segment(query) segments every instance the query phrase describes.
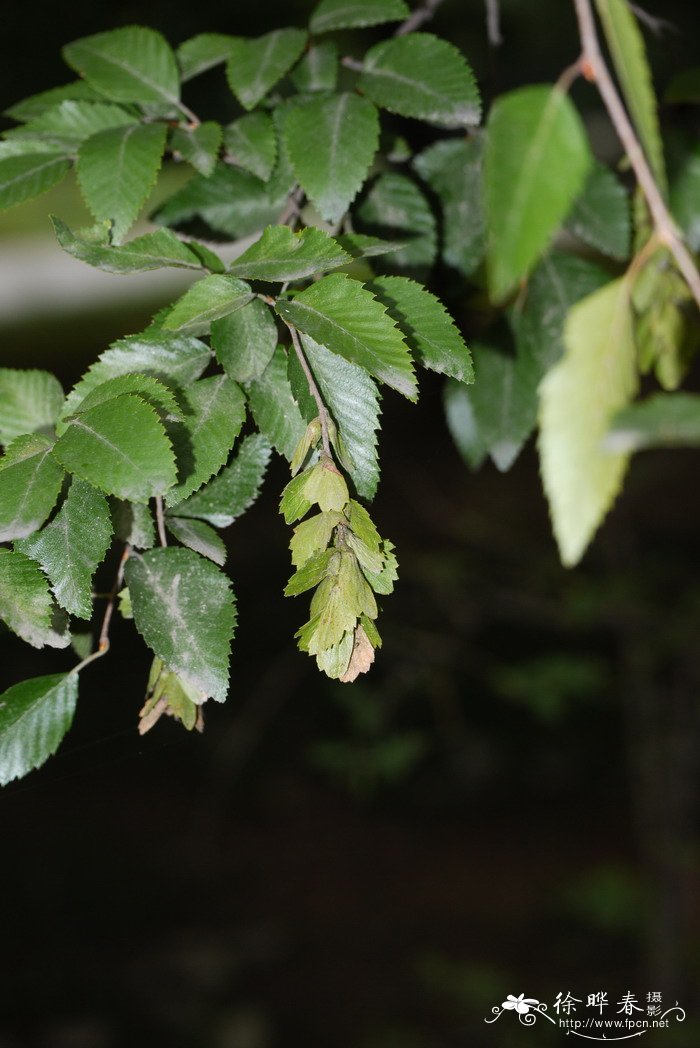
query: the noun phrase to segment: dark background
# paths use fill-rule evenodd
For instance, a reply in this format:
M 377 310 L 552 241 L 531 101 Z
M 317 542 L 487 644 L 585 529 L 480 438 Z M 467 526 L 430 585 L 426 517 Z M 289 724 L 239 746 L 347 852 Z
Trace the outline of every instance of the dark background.
M 203 737 L 163 722 L 142 740 L 134 729 L 150 660 L 129 623 L 116 622 L 112 655 L 85 672 L 76 723 L 59 753 L 44 769 L 1 793 L 0 1048 L 139 1048 L 446 1048 L 560 1043 L 563 1031 L 522 1029 L 511 1013 L 489 1028 L 482 1021 L 511 992 L 552 1003 L 557 993 L 588 994 L 663 991 L 665 1007 L 679 1000 L 689 1018 L 649 1043 L 694 1046 L 700 1041 L 697 801 L 699 724 L 698 459 L 692 453 L 645 454 L 634 461 L 626 490 L 581 567 L 567 572 L 558 565 L 531 445 L 505 478 L 490 467 L 473 476 L 461 462 L 443 425 L 440 382 L 427 378 L 418 408 L 386 395 L 381 443 L 383 478 L 373 515 L 398 548 L 402 577 L 379 622 L 386 643 L 370 676 L 351 688 L 324 681 L 290 639 L 303 616 L 302 602 L 280 597 L 289 572 L 287 531 L 275 508 L 287 470 L 277 462 L 259 504 L 231 530 L 229 567 L 241 609 L 228 703 L 208 706 Z M 136 21 L 158 27 L 175 43 L 202 30 L 257 34 L 281 24 L 304 24 L 310 3 L 184 4 L 7 5 L 3 27 L 2 100 L 10 102 L 68 79 L 58 48 L 77 36 Z M 520 83 L 554 79 L 577 55 L 573 13 L 563 2 L 503 2 L 504 47 L 489 50 L 480 3 L 447 0 L 433 26 L 464 47 L 487 96 Z M 41 315 L 3 325 L 3 365 L 52 367 L 68 385 L 111 340 L 144 326 L 158 301 L 129 309 L 85 308 L 74 316 Z M 675 2 L 660 11 L 680 28 L 649 44 L 660 90 L 678 68 L 697 62 L 697 5 Z M 2 637 L 2 687 L 26 676 L 68 668 L 72 657 L 62 652 L 38 655 Z M 454 278 L 438 271 L 434 284 L 471 333 Z M 576 94 L 604 151 L 610 142 L 592 108 L 596 97 L 584 84 Z M 212 76 L 201 89 L 224 105 L 223 78 Z

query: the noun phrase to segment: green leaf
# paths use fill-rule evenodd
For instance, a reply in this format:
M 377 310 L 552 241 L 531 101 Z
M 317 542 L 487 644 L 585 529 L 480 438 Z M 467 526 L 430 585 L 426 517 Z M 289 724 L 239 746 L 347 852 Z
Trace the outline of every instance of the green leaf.
M 285 141 L 291 163 L 298 181 L 324 220 L 333 224 L 340 220 L 364 183 L 378 146 L 379 122 L 377 111 L 369 101 L 355 94 L 344 93 L 306 98 L 287 113 L 284 124 Z
M 41 648 L 47 645 L 58 648 L 68 647 L 71 635 L 64 629 L 58 630 L 54 619 L 55 607 L 45 578 L 37 564 L 21 552 L 0 549 L 0 619 L 6 623 L 9 629 L 35 648 Z
M 126 394 L 134 394 L 155 409 L 159 416 L 165 419 L 182 419 L 183 414 L 177 399 L 169 388 L 152 376 L 140 374 L 127 374 L 108 379 L 91 389 L 69 414 L 62 417 L 57 427 L 59 437 L 66 429 L 72 416 L 82 414 L 104 403 Z
M 452 319 L 439 299 L 415 282 L 405 277 L 378 277 L 368 287 L 383 304 L 404 333 L 408 344 L 424 367 L 464 382 L 472 382 L 474 377 L 470 353 Z
M 615 259 L 623 260 L 629 257 L 631 230 L 630 205 L 627 192 L 613 173 L 602 165 L 596 164 L 589 175 L 581 193 L 567 217 L 566 226 L 573 234 L 603 253 Z
M 656 101 L 643 37 L 634 15 L 625 0 L 596 0 L 596 4 L 626 103 L 632 117 L 656 180 L 662 191 L 666 193 L 666 177 Z
M 683 157 L 673 179 L 670 197 L 672 213 L 683 232 L 688 245 L 696 254 L 700 249 L 700 150 L 695 144 Z
M 69 163 L 61 153 L 38 153 L 19 156 L 10 156 L 0 159 L 0 210 L 5 210 L 42 194 L 60 182 L 69 170 Z
M 563 220 L 582 188 L 592 162 L 590 150 L 581 120 L 568 97 L 560 89 L 542 85 L 522 88 L 497 98 L 489 114 L 484 170 L 489 235 L 488 260 L 489 281 L 493 299 L 500 300 L 526 275 L 546 248 L 552 235 Z
M 112 506 L 113 526 L 115 536 L 126 544 L 139 549 L 149 549 L 155 545 L 156 537 L 155 527 L 151 513 L 147 505 L 139 504 L 117 500 L 113 500 Z
M 258 428 L 267 440 L 290 462 L 297 445 L 304 435 L 306 424 L 292 391 L 287 373 L 287 357 L 282 347 L 278 347 L 260 378 L 252 382 L 247 392 L 252 416 Z
M 131 125 L 102 131 L 87 139 L 81 146 L 78 154 L 77 175 L 82 194 L 92 213 L 100 220 L 109 219 L 113 221 L 113 238 L 118 244 L 136 219 L 155 182 L 160 167 L 166 139 L 166 128 L 163 123 Z
M 47 110 L 54 107 L 65 100 L 81 100 L 104 101 L 104 98 L 83 80 L 77 80 L 71 83 L 50 89 L 28 97 L 15 104 L 5 111 L 5 115 L 19 121 L 29 121 L 39 116 Z
M 577 563 L 618 493 L 627 467 L 628 455 L 606 453 L 601 446 L 611 420 L 633 398 L 637 385 L 629 283 L 624 279 L 617 279 L 576 304 L 570 312 L 565 329 L 566 354 L 544 379 L 541 386 L 540 431 L 539 447 L 543 482 L 549 505 L 554 530 L 563 563 L 569 566 Z
M 41 766 L 55 751 L 72 724 L 78 693 L 78 675 L 71 673 L 50 675 L 26 680 L 7 689 L 0 697 L 0 784 L 4 785 Z
M 213 480 L 196 494 L 178 505 L 176 511 L 178 517 L 199 518 L 218 528 L 228 527 L 252 505 L 258 495 L 271 454 L 271 448 L 264 436 L 260 434 L 252 434 L 243 440 L 233 461 Z
M 16 436 L 36 432 L 51 431 L 60 413 L 64 400 L 63 389 L 55 376 L 46 371 L 36 370 L 18 370 L 0 367 L 0 443 L 9 444 Z
M 689 393 L 657 393 L 644 400 L 633 404 L 615 415 L 603 444 L 607 450 L 620 453 L 627 453 L 653 447 L 696 447 L 700 445 L 700 395 Z
M 327 512 L 317 514 L 298 524 L 295 528 L 290 544 L 293 565 L 298 568 L 305 564 L 314 554 L 323 550 L 328 546 L 333 532 L 342 519 L 342 515 L 338 512 Z
M 202 521 L 169 516 L 166 519 L 167 528 L 180 543 L 219 565 L 223 566 L 226 559 L 226 548 L 223 541 L 212 527 Z
M 317 553 L 309 558 L 295 573 L 289 581 L 284 591 L 284 596 L 295 596 L 317 586 L 327 575 L 330 562 L 334 558 L 339 561 L 340 555 L 336 550 L 330 549 Z
M 255 112 L 244 115 L 224 129 L 223 136 L 224 147 L 228 160 L 264 181 L 270 179 L 277 157 L 277 137 L 274 122 L 268 114 L 263 112 Z
M 298 29 L 289 28 L 276 30 L 254 40 L 236 38 L 232 40 L 226 72 L 231 90 L 245 109 L 252 110 L 300 57 L 306 42 L 306 33 Z
M 319 91 L 335 91 L 337 84 L 339 63 L 337 46 L 332 42 L 327 41 L 311 45 L 307 50 L 291 74 L 291 79 L 298 91 L 304 93 L 309 93 Z
M 44 141 L 58 150 L 72 152 L 76 150 L 81 142 L 99 131 L 137 123 L 137 117 L 118 105 L 88 101 L 75 101 L 67 100 L 45 111 L 34 119 L 21 127 L 5 132 L 5 137 L 11 140 L 19 139 L 26 135 Z
M 270 362 L 277 344 L 277 327 L 269 307 L 256 297 L 241 309 L 213 323 L 211 327 L 211 343 L 218 361 L 230 377 L 236 381 L 246 383 L 260 378 Z
M 402 116 L 411 117 L 441 126 L 454 128 L 478 124 L 481 111 L 480 97 L 472 71 L 460 51 L 447 41 L 428 33 L 412 33 L 385 41 L 374 46 L 365 55 L 358 87 L 376 104 Z
M 164 429 L 154 409 L 137 395 L 125 395 L 110 400 L 68 420 L 66 429 L 54 448 L 54 456 L 67 470 L 103 491 L 134 502 L 145 502 L 148 498 L 162 494 L 176 482 L 175 458 Z
M 173 151 L 178 153 L 203 176 L 208 177 L 212 174 L 216 166 L 218 158 L 218 153 L 222 143 L 223 130 L 219 122 L 209 121 L 190 129 L 178 128 L 174 130 L 171 140 L 171 146 Z
M 470 389 L 455 380 L 449 380 L 444 384 L 443 397 L 447 426 L 458 450 L 463 458 L 473 470 L 481 466 L 488 454 L 488 448 L 476 417 Z
M 411 11 L 402 0 L 320 0 L 311 17 L 310 26 L 311 33 L 321 33 L 341 29 L 362 28 L 407 19 Z
M 61 247 L 70 255 L 97 268 L 116 274 L 127 274 L 167 267 L 201 270 L 204 264 L 191 247 L 169 230 L 161 230 L 138 237 L 128 243 L 117 246 L 95 243 L 75 235 L 59 218 L 51 217 L 55 233 Z
M 442 257 L 444 262 L 466 275 L 471 275 L 483 259 L 485 248 L 485 218 L 483 204 L 483 139 L 452 138 L 438 141 L 416 157 L 413 162 L 414 167 L 439 198 L 442 211 Z
M 204 278 L 193 285 L 178 301 L 167 316 L 163 324 L 163 329 L 193 334 L 206 333 L 211 322 L 225 316 L 246 305 L 254 297 L 249 285 L 242 281 L 225 275 L 213 275 Z
M 150 648 L 169 668 L 202 693 L 220 702 L 226 700 L 229 678 L 229 654 L 236 621 L 235 603 L 229 580 L 214 564 L 188 549 L 170 547 L 132 555 L 126 564 L 125 579 L 130 593 L 136 627 Z
M 374 382 L 364 369 L 334 353 L 308 336 L 303 336 L 304 350 L 320 390 L 324 402 L 337 426 L 344 454 L 343 461 L 360 496 L 369 499 L 374 498 L 379 480 L 376 432 L 379 426 L 379 394 Z
M 219 33 L 203 33 L 190 38 L 177 48 L 176 57 L 183 83 L 228 60 L 232 36 Z
M 179 108 L 179 76 L 177 64 L 172 50 L 162 35 L 154 30 L 138 26 L 131 26 L 82 38 L 63 48 L 63 55 L 68 65 L 83 77 L 97 91 L 114 101 L 156 104 L 168 111 Z
M 275 311 L 306 334 L 329 349 L 363 368 L 413 401 L 417 398 L 417 384 L 409 351 L 400 332 L 382 305 L 359 283 L 344 275 L 334 274 L 323 278 L 290 300 L 278 299 Z
M 72 483 L 67 497 L 59 513 L 41 532 L 15 544 L 18 550 L 38 562 L 48 579 L 57 602 L 71 614 L 88 620 L 92 615 L 92 581 L 95 571 L 106 555 L 111 540 L 112 530 L 109 508 L 105 497 L 89 485 L 76 478 Z
M 355 259 L 376 257 L 388 253 L 393 253 L 402 248 L 402 244 L 359 233 L 354 232 L 336 235 L 335 241 Z
M 345 265 L 351 261 L 351 257 L 326 232 L 310 227 L 295 232 L 285 225 L 268 227 L 260 239 L 239 256 L 229 268 L 229 272 L 235 276 L 271 282 L 286 282 L 303 279 L 313 274 Z
M 63 482 L 63 471 L 51 456 L 52 442 L 38 434 L 17 437 L 9 446 L 4 457 L 0 461 L 0 541 L 22 538 L 31 534 L 43 524 L 55 505 Z
M 392 268 L 406 269 L 419 275 L 432 266 L 437 252 L 437 234 L 435 217 L 426 198 L 414 181 L 404 175 L 391 172 L 381 175 L 374 183 L 356 212 L 359 228 L 386 238 L 400 241 L 405 245 L 392 254 L 386 264 Z
M 227 376 L 221 374 L 196 382 L 184 391 L 186 416 L 184 426 L 170 426 L 170 434 L 175 449 L 179 470 L 179 483 L 167 493 L 165 501 L 168 506 L 173 506 L 188 497 L 219 471 L 226 461 L 245 419 L 245 400 L 240 387 Z

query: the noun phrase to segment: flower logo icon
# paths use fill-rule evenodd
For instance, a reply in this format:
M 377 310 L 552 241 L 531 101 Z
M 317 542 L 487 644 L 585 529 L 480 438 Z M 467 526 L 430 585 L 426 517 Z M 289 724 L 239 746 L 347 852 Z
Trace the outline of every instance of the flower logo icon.
M 502 1008 L 506 1010 L 513 1010 L 522 1015 L 529 1012 L 531 1007 L 536 1007 L 540 1003 L 537 999 L 526 998 L 521 993 L 518 997 L 508 994 L 506 1001 L 502 1002 Z

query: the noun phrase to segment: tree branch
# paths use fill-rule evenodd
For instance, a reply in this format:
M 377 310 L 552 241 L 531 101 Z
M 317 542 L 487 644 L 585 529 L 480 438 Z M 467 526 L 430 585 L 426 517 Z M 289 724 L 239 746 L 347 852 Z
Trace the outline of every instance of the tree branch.
M 296 328 L 285 320 L 286 325 L 290 332 L 294 349 L 307 381 L 310 392 L 317 406 L 321 428 L 322 445 L 324 452 L 327 456 L 332 457 L 329 434 L 329 416 L 312 372 L 304 354 Z
M 443 0 L 426 0 L 421 6 L 415 9 L 411 15 L 399 26 L 394 35 L 397 36 L 404 35 L 418 29 L 425 23 L 431 20 Z
M 584 75 L 596 85 L 647 202 L 659 240 L 670 251 L 696 302 L 700 308 L 700 277 L 694 261 L 681 236 L 661 194 L 602 55 L 599 43 L 590 0 L 574 0 L 582 46 L 583 68 Z
M 117 573 L 114 584 L 110 592 L 102 623 L 96 650 L 73 668 L 71 673 L 78 673 L 89 664 L 105 655 L 110 648 L 109 633 L 116 599 L 122 587 L 126 563 L 131 553 L 131 546 L 126 544 L 121 556 Z

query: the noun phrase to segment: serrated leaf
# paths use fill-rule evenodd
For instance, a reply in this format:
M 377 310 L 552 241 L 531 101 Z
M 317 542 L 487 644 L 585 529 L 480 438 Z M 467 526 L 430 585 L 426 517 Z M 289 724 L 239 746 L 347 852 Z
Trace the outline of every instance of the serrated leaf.
M 340 267 L 350 262 L 352 258 L 327 233 L 309 226 L 296 233 L 285 225 L 268 227 L 260 239 L 239 256 L 229 268 L 230 274 L 248 279 L 255 279 L 270 282 L 288 282 L 302 279 L 316 273 Z
M 128 274 L 147 271 L 165 267 L 199 270 L 203 269 L 203 262 L 188 245 L 170 231 L 165 229 L 143 235 L 125 244 L 114 246 L 98 244 L 75 235 L 60 219 L 52 217 L 55 234 L 61 247 L 70 255 L 95 267 L 111 273 Z
M 69 152 L 75 151 L 80 143 L 97 132 L 139 122 L 137 117 L 122 107 L 113 104 L 101 102 L 67 100 L 46 110 L 40 115 L 19 128 L 15 128 L 5 133 L 6 139 L 13 140 L 28 136 L 44 141 L 58 150 Z
M 483 203 L 483 138 L 452 138 L 436 142 L 413 160 L 413 166 L 438 196 L 442 211 L 442 257 L 445 263 L 459 270 L 465 275 L 471 275 L 482 260 L 485 252 L 485 219 Z
M 342 514 L 335 512 L 319 513 L 302 522 L 295 527 L 289 547 L 292 552 L 292 563 L 295 568 L 300 568 L 309 558 L 325 549 L 330 541 L 334 530 L 341 522 Z
M 260 378 L 252 382 L 247 390 L 251 413 L 257 427 L 266 438 L 287 460 L 291 461 L 297 445 L 304 435 L 306 424 L 292 391 L 287 373 L 287 359 L 283 348 L 278 346 L 268 365 Z
M 160 167 L 166 139 L 166 126 L 160 123 L 129 125 L 99 132 L 82 143 L 78 154 L 77 175 L 82 194 L 89 208 L 98 220 L 113 220 L 112 232 L 114 241 L 119 243 L 137 217 L 155 182 Z
M 177 517 L 193 517 L 206 521 L 219 529 L 228 527 L 252 505 L 258 495 L 271 454 L 271 448 L 264 436 L 260 434 L 252 434 L 243 440 L 233 461 L 213 480 L 197 493 L 176 507 Z
M 596 0 L 596 5 L 625 99 L 650 164 L 662 193 L 666 193 L 666 175 L 656 101 L 643 37 L 635 17 L 625 0 Z
M 51 455 L 52 442 L 39 434 L 17 437 L 6 450 L 6 454 L 0 460 L 0 541 L 22 538 L 31 534 L 40 527 L 50 514 L 59 496 L 64 474 Z
M 391 277 L 378 277 L 369 285 L 370 289 L 383 304 L 404 333 L 408 344 L 424 367 L 464 382 L 472 382 L 474 378 L 471 355 L 452 319 L 439 299 L 415 282 L 405 277 Z
M 157 104 L 167 111 L 179 108 L 179 75 L 174 53 L 162 35 L 154 30 L 138 26 L 129 26 L 79 39 L 62 49 L 67 64 L 83 77 L 93 88 L 114 101 Z
M 0 160 L 11 158 L 31 156 L 34 161 L 38 155 L 57 155 L 68 162 L 65 149 L 57 154 L 57 147 L 43 139 L 31 136 L 22 136 L 9 140 L 0 141 Z
M 197 282 L 180 298 L 163 322 L 163 329 L 193 334 L 205 333 L 212 321 L 217 320 L 243 307 L 254 297 L 249 285 L 242 281 L 226 275 L 212 275 Z
M 0 619 L 6 623 L 9 629 L 35 648 L 41 648 L 47 645 L 58 648 L 68 647 L 71 635 L 55 619 L 55 606 L 49 590 L 47 581 L 36 563 L 21 552 L 0 549 Z
M 78 694 L 78 675 L 71 673 L 50 675 L 26 680 L 7 689 L 0 697 L 0 784 L 4 785 L 43 765 L 55 752 L 72 723 Z
M 18 550 L 38 562 L 48 579 L 57 602 L 70 614 L 86 619 L 92 616 L 92 581 L 95 571 L 106 555 L 112 535 L 111 519 L 106 498 L 93 487 L 75 478 L 59 513 L 42 531 L 16 544 Z
M 178 128 L 174 130 L 171 141 L 172 150 L 178 153 L 202 175 L 208 178 L 213 172 L 217 163 L 219 150 L 222 143 L 223 129 L 219 123 L 212 121 L 208 121 L 191 128 Z
M 15 104 L 5 111 L 5 115 L 19 121 L 29 121 L 39 116 L 47 110 L 66 100 L 81 100 L 104 101 L 104 97 L 97 92 L 83 80 L 77 80 L 68 84 L 46 90 L 28 97 Z
M 223 541 L 212 527 L 200 520 L 167 516 L 166 521 L 167 528 L 180 543 L 219 565 L 223 566 L 226 559 L 226 548 Z
M 334 91 L 337 85 L 339 64 L 337 46 L 332 42 L 323 42 L 312 45 L 308 48 L 292 72 L 291 79 L 299 92 Z
M 105 492 L 133 502 L 145 502 L 148 498 L 161 495 L 176 482 L 175 458 L 164 429 L 154 409 L 138 396 L 129 394 L 108 401 L 68 420 L 66 429 L 53 449 L 53 454 L 65 469 Z
M 42 194 L 60 182 L 69 170 L 70 165 L 63 153 L 38 152 L 27 155 L 7 156 L 0 160 L 0 210 L 5 210 Z
M 64 400 L 64 392 L 57 378 L 48 372 L 34 369 L 22 370 L 0 368 L 0 443 L 8 444 L 17 436 L 36 432 L 51 431 L 60 413 Z
M 628 455 L 606 453 L 601 446 L 611 420 L 633 398 L 637 385 L 629 283 L 623 278 L 609 283 L 574 306 L 568 317 L 565 329 L 566 354 L 546 376 L 541 385 L 540 429 L 539 446 L 542 476 L 555 534 L 563 563 L 568 566 L 577 563 L 618 493 L 628 464 Z
M 603 253 L 615 259 L 623 260 L 629 257 L 631 230 L 630 204 L 628 194 L 614 174 L 602 165 L 596 164 L 590 173 L 566 220 L 566 226 L 573 234 Z
M 373 380 L 363 368 L 337 355 L 305 335 L 303 339 L 304 350 L 320 390 L 323 400 L 338 428 L 344 451 L 344 462 L 359 495 L 371 500 L 375 495 L 379 480 L 379 467 L 377 455 L 377 432 L 379 425 L 379 393 Z
M 401 21 L 409 17 L 411 11 L 402 0 L 321 0 L 311 16 L 310 29 L 312 33 L 319 33 L 342 29 L 362 28 L 394 21 Z
M 203 33 L 194 36 L 181 44 L 176 50 L 176 57 L 183 83 L 226 61 L 229 57 L 231 36 L 218 33 Z
M 233 38 L 226 69 L 228 81 L 232 91 L 246 110 L 252 110 L 300 57 L 306 42 L 306 33 L 299 29 L 288 28 L 275 30 L 256 39 Z
M 175 449 L 178 466 L 179 483 L 166 494 L 166 505 L 173 507 L 192 494 L 218 472 L 225 463 L 243 424 L 246 412 L 244 396 L 239 386 L 227 376 L 220 374 L 209 378 L 201 379 L 183 392 L 186 413 L 184 425 L 169 426 L 169 433 Z
M 311 556 L 294 574 L 289 581 L 284 591 L 284 596 L 293 596 L 298 595 L 318 585 L 327 574 L 330 561 L 334 556 L 337 560 L 339 556 L 336 550 L 328 549 Z
M 130 556 L 126 566 L 125 578 L 130 593 L 136 627 L 152 650 L 170 669 L 207 696 L 221 702 L 226 699 L 229 679 L 229 654 L 236 621 L 235 603 L 229 580 L 214 564 L 188 549 L 168 547 Z
M 700 447 L 700 395 L 689 393 L 657 393 L 641 401 L 633 404 L 615 415 L 604 441 L 604 446 L 609 452 L 628 453 L 651 447 Z
M 383 267 L 405 269 L 420 275 L 433 264 L 437 251 L 437 234 L 435 217 L 426 198 L 414 181 L 404 175 L 391 172 L 380 176 L 374 183 L 357 210 L 356 217 L 360 228 L 388 239 L 400 241 L 404 246 L 393 252 Z
M 417 386 L 409 351 L 400 332 L 381 304 L 359 283 L 344 275 L 336 274 L 324 277 L 291 300 L 278 299 L 275 309 L 285 320 L 289 320 L 300 330 L 331 350 L 363 368 L 410 399 L 417 399 Z
M 338 222 L 354 199 L 365 180 L 378 146 L 379 123 L 377 111 L 371 102 L 355 94 L 344 93 L 308 98 L 289 110 L 284 121 L 284 137 L 291 164 L 298 181 L 324 220 L 330 223 Z
M 60 437 L 70 423 L 70 417 L 80 415 L 102 404 L 126 394 L 134 394 L 156 410 L 159 416 L 165 419 L 182 419 L 183 414 L 177 399 L 169 388 L 151 375 L 135 374 L 127 374 L 108 379 L 91 389 L 67 416 L 61 418 L 57 426 L 57 432 Z
M 115 536 L 126 544 L 139 549 L 149 549 L 155 545 L 156 537 L 155 525 L 150 511 L 147 505 L 116 500 L 112 501 L 113 528 Z
M 480 97 L 472 71 L 460 51 L 447 41 L 429 33 L 411 33 L 376 44 L 365 56 L 358 86 L 376 104 L 402 116 L 411 117 L 444 127 L 455 128 L 478 124 L 481 112 Z
M 354 232 L 336 235 L 335 239 L 337 243 L 354 258 L 369 258 L 396 252 L 403 246 L 402 244 L 363 234 Z
M 223 136 L 224 149 L 228 160 L 264 181 L 270 179 L 277 157 L 277 137 L 274 122 L 268 114 L 263 112 L 255 112 L 244 115 L 224 129 Z
M 259 379 L 269 364 L 277 344 L 277 327 L 269 307 L 256 297 L 241 309 L 213 323 L 211 327 L 211 343 L 218 361 L 230 377 L 236 381 L 246 383 Z

